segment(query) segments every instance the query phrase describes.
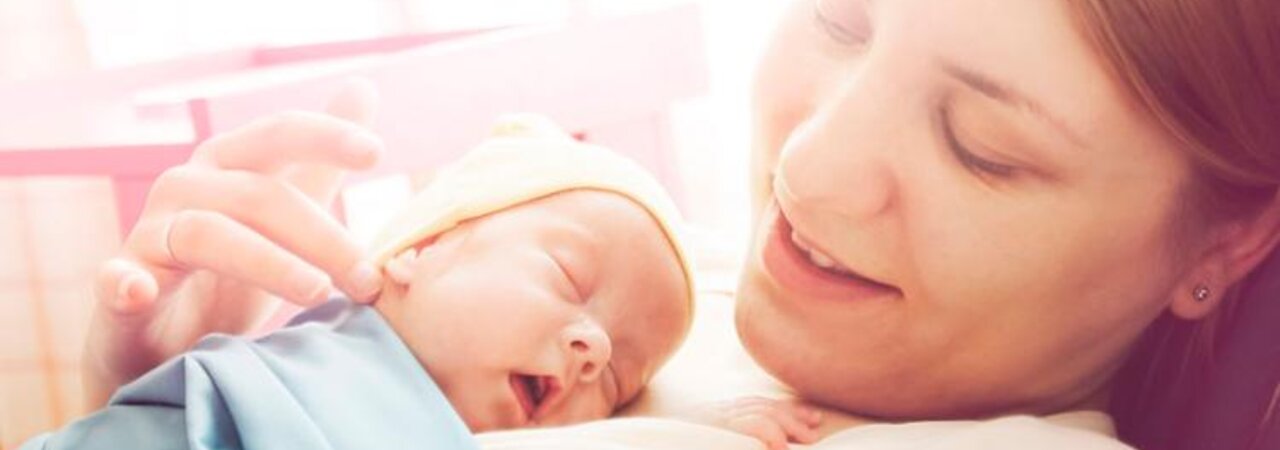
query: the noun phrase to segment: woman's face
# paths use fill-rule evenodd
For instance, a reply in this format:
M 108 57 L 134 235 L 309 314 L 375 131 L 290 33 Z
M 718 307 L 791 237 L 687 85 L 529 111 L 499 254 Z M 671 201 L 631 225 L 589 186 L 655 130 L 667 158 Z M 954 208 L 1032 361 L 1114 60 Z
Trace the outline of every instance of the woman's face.
M 764 368 L 809 399 L 857 413 L 895 417 L 965 416 L 1001 412 L 1042 413 L 1102 405 L 1107 381 L 1140 331 L 1168 304 L 1170 285 L 1182 274 L 1171 244 L 1180 189 L 1190 170 L 1170 138 L 1135 105 L 1076 26 L 1066 2 L 1046 0 L 797 0 L 787 13 L 762 64 L 756 86 L 754 174 L 757 220 L 752 248 L 741 286 L 736 323 L 745 346 Z

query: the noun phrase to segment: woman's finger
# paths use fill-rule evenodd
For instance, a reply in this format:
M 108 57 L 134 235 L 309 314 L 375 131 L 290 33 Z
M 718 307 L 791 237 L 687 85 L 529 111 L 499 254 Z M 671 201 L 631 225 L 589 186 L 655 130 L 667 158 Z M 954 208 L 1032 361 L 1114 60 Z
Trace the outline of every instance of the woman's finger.
M 182 203 L 174 208 L 213 211 L 226 216 L 248 227 L 264 238 L 293 253 L 302 260 L 329 275 L 344 292 L 359 300 L 371 299 L 381 287 L 381 279 L 377 270 L 365 260 L 363 250 L 343 227 L 328 213 L 295 188 L 279 180 L 250 172 L 189 169 L 169 171 L 157 181 L 154 190 L 183 193 Z M 163 242 L 152 239 L 151 245 L 164 245 L 144 252 L 153 262 L 176 258 L 177 253 L 189 246 L 204 244 L 190 241 L 169 229 Z M 257 264 L 256 254 L 235 254 L 235 257 L 223 256 L 235 264 L 251 267 Z
M 113 314 L 131 316 L 144 314 L 150 312 L 158 294 L 158 283 L 153 274 L 135 262 L 125 258 L 114 258 L 102 264 L 95 281 L 95 296 L 99 305 Z
M 204 269 L 257 286 L 299 305 L 310 306 L 323 301 L 328 293 L 329 279 L 324 273 L 314 268 L 292 253 L 270 241 L 254 230 L 224 215 L 212 211 L 184 210 L 174 215 L 169 228 L 172 255 L 178 264 L 195 269 Z
M 158 293 L 157 281 L 151 272 L 136 262 L 126 257 L 118 257 L 107 261 L 99 269 L 95 282 L 95 308 L 84 355 L 84 389 L 89 406 L 103 405 L 117 387 L 127 382 L 156 364 L 164 356 L 157 350 L 157 343 L 152 341 L 148 326 L 155 316 Z
M 373 124 L 379 100 L 379 95 L 375 85 L 370 80 L 362 78 L 355 78 L 348 81 L 334 98 L 326 105 L 325 112 L 330 115 L 354 123 L 363 127 L 368 127 Z
M 338 168 L 355 170 L 369 168 L 375 163 L 383 148 L 382 140 L 369 130 L 353 122 L 319 113 L 302 111 L 292 111 L 277 114 L 254 122 L 241 128 L 211 138 L 199 147 L 193 156 L 193 161 L 227 169 L 244 170 L 265 173 L 273 173 L 286 166 L 301 163 L 330 165 Z
M 341 91 L 333 99 L 326 108 L 326 114 L 366 128 L 372 126 L 378 103 L 378 94 L 375 86 L 366 79 L 356 79 L 347 83 Z M 330 205 L 337 193 L 346 171 L 341 168 L 326 164 L 306 163 L 286 168 L 282 175 L 285 179 L 322 205 Z

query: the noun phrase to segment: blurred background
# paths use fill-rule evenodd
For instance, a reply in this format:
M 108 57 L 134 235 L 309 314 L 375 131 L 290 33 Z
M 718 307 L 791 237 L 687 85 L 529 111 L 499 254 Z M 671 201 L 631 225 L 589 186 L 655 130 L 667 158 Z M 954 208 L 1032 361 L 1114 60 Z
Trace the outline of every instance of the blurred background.
M 339 211 L 357 234 L 370 232 L 412 185 L 428 178 L 431 170 L 477 141 L 495 114 L 516 109 L 548 114 L 587 140 L 618 148 L 654 171 L 675 194 L 689 222 L 699 260 L 709 272 L 710 289 L 729 289 L 747 231 L 748 83 L 781 1 L 687 0 L 0 0 L 0 277 L 0 448 L 13 448 L 24 439 L 81 415 L 78 363 L 92 300 L 89 285 L 98 264 L 113 254 L 128 229 L 155 174 L 182 161 L 202 139 L 272 111 L 294 108 L 317 109 L 342 80 L 355 75 L 373 80 L 383 92 L 384 111 L 375 130 L 387 138 L 391 157 L 370 174 L 354 177 Z

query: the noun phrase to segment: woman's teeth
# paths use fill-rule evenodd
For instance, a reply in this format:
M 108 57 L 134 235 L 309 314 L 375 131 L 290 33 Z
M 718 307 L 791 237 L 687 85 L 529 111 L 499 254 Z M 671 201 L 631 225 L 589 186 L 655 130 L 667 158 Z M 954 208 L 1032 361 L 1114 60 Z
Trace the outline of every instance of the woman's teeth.
M 791 240 L 813 264 L 825 270 L 842 274 L 850 274 L 851 271 L 839 263 L 833 258 L 813 248 L 804 241 L 794 230 L 791 234 Z

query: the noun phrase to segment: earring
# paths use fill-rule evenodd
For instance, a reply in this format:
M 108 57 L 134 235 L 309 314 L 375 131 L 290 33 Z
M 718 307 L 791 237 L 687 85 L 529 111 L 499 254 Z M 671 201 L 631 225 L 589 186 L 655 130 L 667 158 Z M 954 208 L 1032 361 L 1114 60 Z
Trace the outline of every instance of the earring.
M 1209 298 L 1211 293 L 1209 288 L 1204 285 L 1199 285 L 1194 288 L 1192 293 L 1195 300 L 1199 302 L 1203 302 Z

